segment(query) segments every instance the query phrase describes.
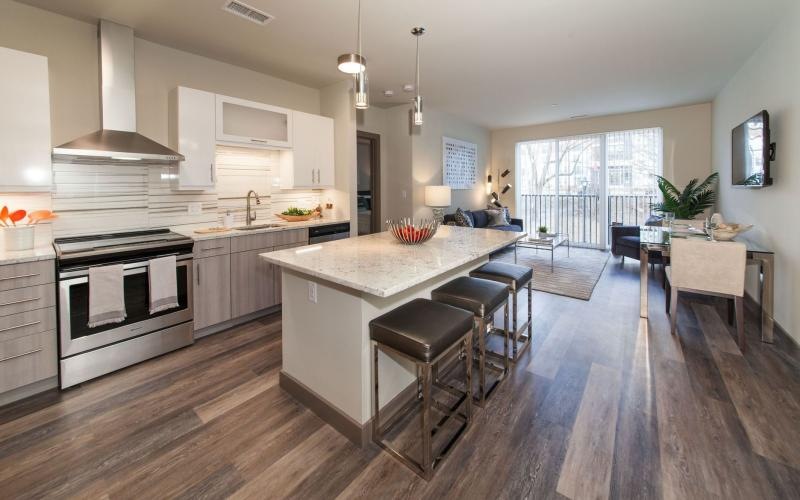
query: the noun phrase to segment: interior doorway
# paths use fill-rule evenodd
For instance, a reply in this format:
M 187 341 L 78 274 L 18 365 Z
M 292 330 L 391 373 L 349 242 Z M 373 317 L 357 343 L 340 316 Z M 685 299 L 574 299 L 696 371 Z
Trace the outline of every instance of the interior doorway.
M 382 231 L 380 207 L 380 135 L 368 132 L 357 131 L 357 222 L 358 236 Z

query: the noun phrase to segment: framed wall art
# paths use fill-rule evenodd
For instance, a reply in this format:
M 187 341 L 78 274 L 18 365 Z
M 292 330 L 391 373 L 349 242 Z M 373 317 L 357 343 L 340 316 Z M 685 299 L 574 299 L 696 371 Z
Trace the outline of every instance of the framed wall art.
M 451 187 L 451 189 L 472 189 L 477 179 L 477 144 L 443 136 L 443 184 Z

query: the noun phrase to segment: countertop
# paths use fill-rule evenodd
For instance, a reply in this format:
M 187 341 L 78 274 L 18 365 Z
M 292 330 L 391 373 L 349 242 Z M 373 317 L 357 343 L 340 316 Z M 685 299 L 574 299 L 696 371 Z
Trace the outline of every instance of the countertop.
M 357 290 L 381 297 L 389 297 L 465 264 L 490 254 L 524 237 L 527 233 L 445 226 L 441 226 L 431 240 L 420 245 L 405 245 L 399 242 L 389 233 L 385 232 L 298 248 L 260 254 L 268 262 Z
M 0 250 L 0 265 L 16 264 L 55 259 L 56 254 L 52 244 L 48 243 L 38 244 L 32 250 L 12 251 L 6 251 L 4 248 Z
M 350 218 L 319 218 L 303 222 L 288 222 L 280 220 L 259 221 L 255 221 L 253 225 L 268 224 L 277 224 L 281 227 L 264 228 L 251 230 L 237 230 L 233 229 L 223 232 L 204 234 L 200 234 L 193 232 L 197 229 L 202 229 L 210 227 L 210 224 L 187 225 L 169 228 L 176 233 L 190 237 L 196 241 L 222 238 L 237 237 L 255 234 L 303 228 L 340 223 L 350 222 Z

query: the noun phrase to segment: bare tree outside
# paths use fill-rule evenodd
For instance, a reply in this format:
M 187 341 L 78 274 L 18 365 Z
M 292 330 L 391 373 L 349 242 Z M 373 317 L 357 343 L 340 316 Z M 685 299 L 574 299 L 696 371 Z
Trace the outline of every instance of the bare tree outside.
M 603 244 L 602 233 L 609 222 L 642 224 L 650 214 L 650 203 L 659 197 L 654 175 L 662 174 L 662 129 L 653 128 L 592 135 L 525 142 L 517 144 L 517 178 L 519 202 L 527 227 L 547 226 L 550 231 L 568 233 L 575 244 L 597 247 Z M 604 208 L 600 201 L 604 183 L 606 196 Z M 603 210 L 606 206 L 607 220 L 603 220 Z

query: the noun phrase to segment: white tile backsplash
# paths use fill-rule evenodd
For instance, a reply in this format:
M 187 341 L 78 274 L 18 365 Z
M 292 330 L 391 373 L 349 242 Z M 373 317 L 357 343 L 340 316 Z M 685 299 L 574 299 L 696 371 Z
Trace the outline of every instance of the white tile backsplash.
M 252 189 L 260 194 L 261 205 L 253 205 L 259 221 L 276 220 L 275 214 L 289 207 L 314 208 L 320 203 L 321 190 L 280 190 L 278 186 L 280 151 L 217 146 L 217 185 L 214 190 L 200 191 L 175 191 L 170 188 L 169 167 L 160 165 L 137 165 L 106 163 L 53 163 L 54 185 L 51 193 L 23 194 L 3 194 L 0 203 L 27 210 L 52 209 L 60 216 L 52 225 L 53 237 L 196 224 L 219 225 L 223 215 L 230 210 L 238 224 L 245 222 L 246 192 Z M 189 214 L 190 203 L 200 203 L 200 214 Z

